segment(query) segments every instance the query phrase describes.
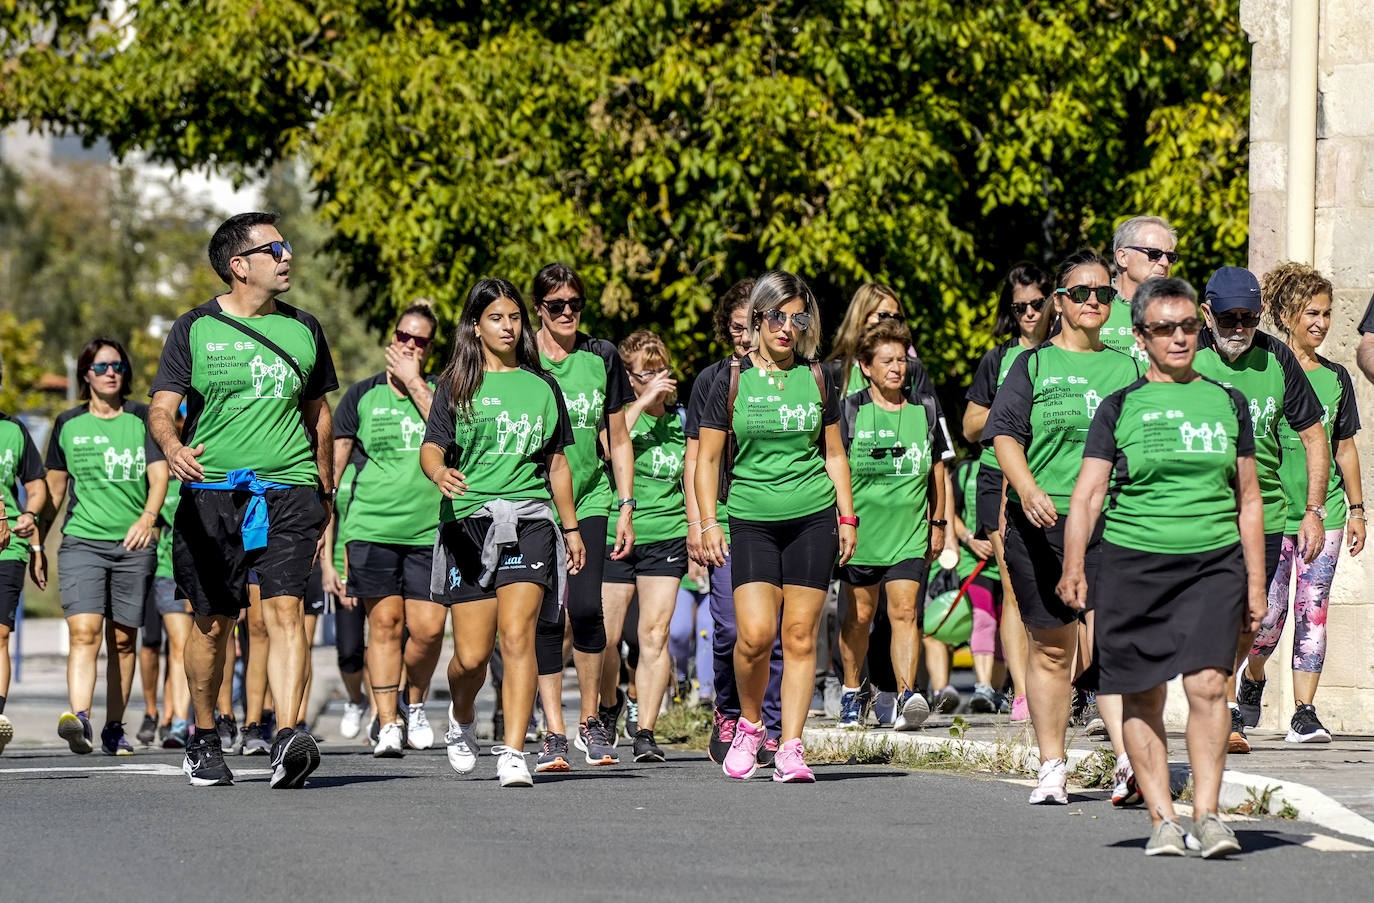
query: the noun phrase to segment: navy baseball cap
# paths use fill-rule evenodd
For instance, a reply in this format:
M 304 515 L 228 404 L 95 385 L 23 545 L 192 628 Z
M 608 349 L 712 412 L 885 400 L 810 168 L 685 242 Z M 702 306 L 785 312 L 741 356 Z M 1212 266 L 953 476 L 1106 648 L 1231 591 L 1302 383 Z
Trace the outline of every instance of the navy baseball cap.
M 1245 268 L 1232 266 L 1218 268 L 1209 278 L 1205 290 L 1203 300 L 1208 303 L 1215 314 L 1235 309 L 1241 309 L 1257 312 L 1261 311 L 1261 296 L 1259 283 L 1255 275 Z

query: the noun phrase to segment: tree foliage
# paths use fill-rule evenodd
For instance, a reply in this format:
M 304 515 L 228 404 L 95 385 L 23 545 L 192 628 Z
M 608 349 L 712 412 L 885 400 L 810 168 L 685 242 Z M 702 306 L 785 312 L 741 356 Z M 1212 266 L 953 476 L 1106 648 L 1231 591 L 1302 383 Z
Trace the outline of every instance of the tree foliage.
M 581 269 L 593 295 L 592 325 L 614 335 L 646 323 L 660 329 L 686 364 L 708 355 L 709 306 L 734 280 L 776 265 L 799 271 L 817 288 L 829 332 L 856 286 L 869 279 L 887 282 L 905 299 L 922 355 L 951 379 L 967 375 L 988 337 L 989 306 L 1001 271 L 1021 256 L 1048 261 L 1082 243 L 1105 247 L 1116 221 L 1142 211 L 1166 215 L 1181 227 L 1182 273 L 1202 280 L 1212 267 L 1244 258 L 1248 210 L 1246 172 L 1249 63 L 1235 0 L 1066 0 L 1044 5 L 1006 0 L 823 1 L 641 0 L 558 4 L 469 0 L 238 0 L 131 2 L 0 0 L 0 118 L 23 118 L 184 166 L 209 164 L 246 177 L 296 155 L 304 160 L 345 279 L 363 294 L 363 310 L 379 328 L 419 294 L 452 315 L 474 278 L 498 273 L 525 285 L 539 264 L 562 258 Z

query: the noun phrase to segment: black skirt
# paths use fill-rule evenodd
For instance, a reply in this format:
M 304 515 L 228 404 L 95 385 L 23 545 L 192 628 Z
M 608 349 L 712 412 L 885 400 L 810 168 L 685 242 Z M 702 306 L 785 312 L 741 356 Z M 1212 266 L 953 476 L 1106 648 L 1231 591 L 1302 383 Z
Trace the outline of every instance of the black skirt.
M 1095 591 L 1095 660 L 1098 670 L 1098 692 L 1109 694 L 1145 692 L 1179 675 L 1214 667 L 1231 674 L 1246 604 L 1248 576 L 1240 543 L 1208 552 L 1174 555 L 1132 550 L 1104 541 Z

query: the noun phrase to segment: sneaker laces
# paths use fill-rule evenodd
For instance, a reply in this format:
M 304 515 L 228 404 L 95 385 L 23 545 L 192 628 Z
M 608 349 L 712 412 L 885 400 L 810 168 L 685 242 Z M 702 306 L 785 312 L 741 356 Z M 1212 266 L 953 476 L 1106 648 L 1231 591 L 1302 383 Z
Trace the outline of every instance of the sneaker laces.
M 503 759 L 509 756 L 518 758 L 522 763 L 527 754 L 524 750 L 504 745 L 498 745 L 491 749 L 492 754 L 497 756 Z
M 418 728 L 427 728 L 430 726 L 424 708 L 419 704 L 414 704 L 409 711 L 409 719 L 412 725 Z
M 471 752 L 471 747 L 468 743 L 460 726 L 457 722 L 451 722 L 450 726 L 445 734 L 445 742 L 447 746 L 451 746 L 460 745 Z M 493 753 L 504 747 L 494 747 Z
M 609 745 L 609 741 L 605 727 L 600 720 L 590 716 L 584 724 L 588 737 L 588 742 L 600 745 Z

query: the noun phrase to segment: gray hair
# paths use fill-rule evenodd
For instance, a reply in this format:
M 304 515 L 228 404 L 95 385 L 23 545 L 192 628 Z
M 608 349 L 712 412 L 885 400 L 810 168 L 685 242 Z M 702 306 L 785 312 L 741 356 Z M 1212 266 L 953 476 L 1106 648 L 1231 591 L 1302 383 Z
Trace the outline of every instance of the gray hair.
M 1135 330 L 1143 329 L 1148 321 L 1146 315 L 1152 301 L 1181 298 L 1190 301 L 1196 310 L 1198 306 L 1198 296 L 1196 290 L 1185 279 L 1174 277 L 1153 277 L 1140 284 L 1130 305 L 1132 325 Z
M 768 310 L 775 309 L 792 300 L 800 298 L 804 304 L 804 311 L 811 319 L 810 327 L 805 331 L 799 331 L 795 350 L 802 358 L 813 359 L 818 349 L 821 330 L 819 305 L 805 281 L 798 276 L 782 270 L 772 270 L 759 277 L 756 281 L 749 297 L 748 312 L 750 345 L 754 348 L 761 348 L 760 333 L 764 315 Z
M 1138 244 L 1140 231 L 1145 227 L 1151 225 L 1157 226 L 1167 231 L 1176 246 L 1179 235 L 1166 219 L 1158 216 L 1143 215 L 1133 217 L 1120 224 L 1115 231 L 1113 237 L 1113 259 L 1117 251 L 1123 248 Z

